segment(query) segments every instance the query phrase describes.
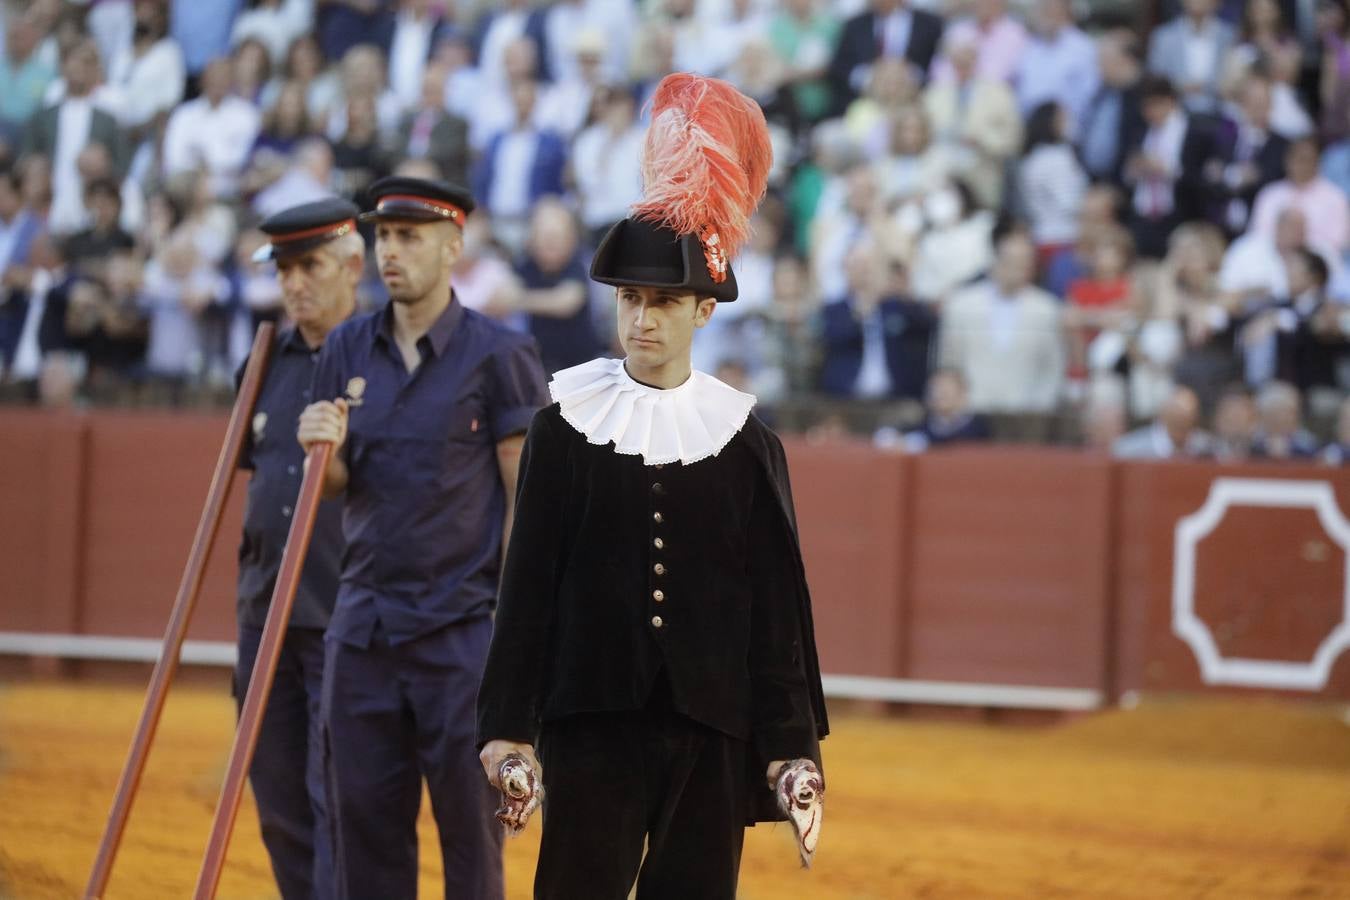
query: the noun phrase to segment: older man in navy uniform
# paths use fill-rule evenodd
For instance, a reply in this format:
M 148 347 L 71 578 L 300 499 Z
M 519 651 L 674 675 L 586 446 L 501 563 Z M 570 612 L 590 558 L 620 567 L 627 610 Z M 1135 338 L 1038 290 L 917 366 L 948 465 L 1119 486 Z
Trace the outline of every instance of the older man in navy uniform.
M 391 302 L 339 328 L 325 345 L 313 386 L 316 400 L 300 417 L 301 445 L 327 440 L 338 448 L 324 476 L 327 492 L 345 491 L 342 525 L 347 542 L 336 609 L 327 636 L 323 715 L 329 739 L 329 779 L 337 837 L 338 896 L 387 900 L 417 896 L 416 820 L 424 778 L 430 794 L 442 848 L 446 897 L 467 900 L 502 897 L 501 828 L 494 820 L 495 796 L 478 773 L 474 729 L 474 703 L 490 639 L 501 557 L 524 432 L 548 396 L 535 342 L 461 306 L 450 287 L 450 271 L 462 249 L 461 225 L 475 204 L 467 191 L 441 182 L 395 177 L 378 180 L 370 190 L 376 207 L 361 218 L 376 222 L 376 258 Z
M 237 603 L 239 642 L 235 687 L 238 700 L 246 696 L 302 475 L 303 453 L 293 438 L 297 420 L 307 402 L 319 352 L 328 334 L 352 314 L 366 247 L 355 225 L 359 210 L 349 202 L 333 198 L 306 204 L 275 214 L 260 225 L 270 239 L 255 257 L 275 260 L 289 324 L 276 336 L 240 465 L 252 470 L 240 548 Z M 336 599 L 342 540 L 339 504 L 325 501 L 320 508 L 250 772 L 264 841 L 284 900 L 332 896 L 332 849 L 324 792 L 319 714 L 324 651 L 323 636 Z

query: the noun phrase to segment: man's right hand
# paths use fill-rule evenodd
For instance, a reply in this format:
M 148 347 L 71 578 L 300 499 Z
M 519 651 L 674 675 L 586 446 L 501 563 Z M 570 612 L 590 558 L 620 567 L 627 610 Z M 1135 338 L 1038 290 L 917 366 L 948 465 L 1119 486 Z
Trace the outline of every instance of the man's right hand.
M 492 740 L 485 744 L 480 754 L 480 759 L 489 782 L 498 790 L 502 788 L 499 779 L 501 765 L 508 755 L 513 753 L 521 755 L 533 768 L 537 776 L 542 780 L 542 769 L 535 754 L 534 749 L 531 744 L 502 740 Z
M 322 401 L 311 404 L 304 409 L 299 417 L 297 439 L 307 454 L 313 444 L 326 442 L 331 443 L 336 451 L 341 447 L 347 435 L 348 413 L 348 403 L 344 398 L 332 402 Z

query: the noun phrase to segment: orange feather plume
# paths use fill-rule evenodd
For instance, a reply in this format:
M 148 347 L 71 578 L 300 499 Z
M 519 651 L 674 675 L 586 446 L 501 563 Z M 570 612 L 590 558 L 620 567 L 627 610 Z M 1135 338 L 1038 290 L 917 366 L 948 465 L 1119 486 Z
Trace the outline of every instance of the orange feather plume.
M 760 106 L 725 81 L 686 73 L 667 75 L 653 93 L 651 121 L 643 151 L 644 200 L 633 208 L 633 217 L 660 224 L 682 235 L 695 233 L 703 243 L 711 271 L 717 281 L 719 266 L 725 278 L 726 261 L 733 258 L 750 233 L 750 218 L 765 192 L 773 155 L 767 126 Z

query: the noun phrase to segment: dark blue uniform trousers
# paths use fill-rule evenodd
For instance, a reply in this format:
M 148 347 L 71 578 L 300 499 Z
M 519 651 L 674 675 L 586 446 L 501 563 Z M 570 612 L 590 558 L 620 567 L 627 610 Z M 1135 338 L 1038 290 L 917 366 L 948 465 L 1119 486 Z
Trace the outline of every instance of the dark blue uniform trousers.
M 324 780 L 320 710 L 324 656 L 323 630 L 294 627 L 287 632 L 250 770 L 250 778 L 257 804 L 262 835 L 283 900 L 324 900 L 333 896 L 331 827 L 328 821 Z M 263 630 L 242 624 L 239 629 L 235 690 L 237 704 L 243 705 Z
M 425 778 L 438 830 L 444 867 L 445 897 L 457 900 L 499 900 L 503 895 L 502 828 L 493 816 L 499 799 L 484 777 L 475 744 L 475 702 L 493 627 L 487 616 L 444 628 L 394 647 L 378 625 L 370 646 L 362 648 L 328 638 L 322 713 L 327 730 L 329 796 L 336 828 L 337 896 L 354 900 L 410 900 L 417 895 L 418 853 L 416 822 Z

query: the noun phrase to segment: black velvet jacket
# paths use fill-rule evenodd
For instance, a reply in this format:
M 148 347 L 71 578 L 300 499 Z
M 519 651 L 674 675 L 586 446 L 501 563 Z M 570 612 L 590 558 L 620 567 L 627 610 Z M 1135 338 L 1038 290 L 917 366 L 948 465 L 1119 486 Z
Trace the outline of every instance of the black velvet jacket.
M 596 446 L 564 421 L 556 403 L 535 415 L 522 454 L 514 524 L 502 580 L 495 630 L 478 702 L 478 742 L 503 739 L 534 743 L 542 723 L 578 713 L 641 710 L 659 673 L 664 672 L 678 713 L 749 743 L 758 785 L 768 761 L 808 756 L 820 761 L 818 740 L 828 732 L 805 581 L 782 448 L 776 436 L 753 416 L 718 456 L 688 465 L 645 466 L 640 457 L 617 454 L 612 445 Z M 748 821 L 775 819 L 767 788 L 753 796 Z

